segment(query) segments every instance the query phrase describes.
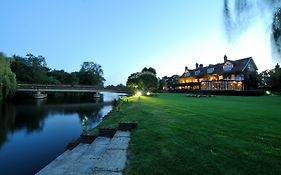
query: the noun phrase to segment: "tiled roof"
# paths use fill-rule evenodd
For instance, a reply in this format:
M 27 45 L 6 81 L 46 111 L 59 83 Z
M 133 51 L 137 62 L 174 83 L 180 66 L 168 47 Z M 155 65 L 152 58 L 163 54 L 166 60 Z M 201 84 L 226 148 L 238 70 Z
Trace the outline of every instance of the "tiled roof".
M 227 66 L 225 63 L 221 63 L 204 67 L 199 67 L 196 69 L 188 69 L 188 71 L 184 73 L 183 74 L 181 77 L 193 77 L 191 76 L 199 77 L 207 75 L 216 74 L 220 75 L 224 74 L 235 73 L 242 73 L 245 69 L 247 65 L 251 62 L 253 63 L 255 71 L 257 68 L 251 56 L 247 58 L 236 60 L 227 60 L 226 63 L 232 63 Z M 223 66 L 226 65 L 225 67 Z

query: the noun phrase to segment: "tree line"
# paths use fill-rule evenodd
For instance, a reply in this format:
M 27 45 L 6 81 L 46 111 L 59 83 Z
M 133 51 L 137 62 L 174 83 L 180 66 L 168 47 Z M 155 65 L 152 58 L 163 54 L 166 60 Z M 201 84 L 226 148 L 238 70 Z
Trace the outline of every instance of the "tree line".
M 281 92 L 281 69 L 279 64 L 276 64 L 275 68 L 273 69 L 263 71 L 259 74 L 258 75 L 258 82 L 260 86 L 270 87 L 273 91 L 277 91 Z
M 62 69 L 60 70 L 52 69 L 47 66 L 46 59 L 41 55 L 36 56 L 30 53 L 23 57 L 23 56 L 14 55 L 10 57 L 8 57 L 3 53 L 0 52 L 0 100 L 6 98 L 14 93 L 16 88 L 16 84 L 24 83 L 29 84 L 54 84 L 58 85 L 62 84 L 73 85 L 94 85 L 103 86 L 105 80 L 103 76 L 103 71 L 102 66 L 96 63 L 92 62 L 83 62 L 79 71 L 71 72 L 67 72 Z

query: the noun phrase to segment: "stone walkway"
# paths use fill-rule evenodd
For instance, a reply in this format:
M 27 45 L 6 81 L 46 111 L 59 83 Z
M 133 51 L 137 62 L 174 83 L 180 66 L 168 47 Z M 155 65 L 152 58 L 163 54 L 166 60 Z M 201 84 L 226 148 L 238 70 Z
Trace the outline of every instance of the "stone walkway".
M 126 165 L 128 144 L 130 140 L 130 131 L 117 131 L 111 139 L 107 137 L 97 137 L 92 144 L 85 144 L 81 143 L 71 151 L 69 150 L 66 151 L 45 167 L 41 171 L 36 174 L 39 175 L 64 175 L 68 174 L 75 175 L 121 175 Z

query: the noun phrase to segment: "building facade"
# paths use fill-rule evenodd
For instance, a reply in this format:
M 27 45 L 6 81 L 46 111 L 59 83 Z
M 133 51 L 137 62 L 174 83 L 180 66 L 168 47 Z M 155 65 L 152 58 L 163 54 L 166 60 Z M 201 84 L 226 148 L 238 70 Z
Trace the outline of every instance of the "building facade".
M 247 89 L 246 85 L 250 75 L 254 73 L 258 70 L 256 65 L 252 57 L 236 60 L 228 60 L 226 56 L 224 56 L 224 62 L 215 65 L 211 64 L 205 67 L 201 64 L 196 63 L 196 69 L 189 69 L 185 66 L 185 71 L 179 79 L 179 89 L 194 90 L 234 90 L 241 91 Z

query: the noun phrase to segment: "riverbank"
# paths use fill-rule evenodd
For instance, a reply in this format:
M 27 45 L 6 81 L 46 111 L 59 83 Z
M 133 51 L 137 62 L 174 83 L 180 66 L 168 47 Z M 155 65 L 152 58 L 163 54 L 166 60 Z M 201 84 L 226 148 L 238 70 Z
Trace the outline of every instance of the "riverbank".
M 125 98 L 120 106 L 120 110 L 114 110 L 111 115 L 102 123 L 101 127 L 117 127 L 118 122 L 130 121 L 134 121 L 138 122 L 138 129 L 132 133 L 132 138 L 129 148 L 129 165 L 126 170 L 127 174 L 281 174 L 281 135 L 281 116 L 281 97 L 275 96 L 250 97 L 220 96 L 208 98 L 193 98 L 187 97 L 182 94 L 161 94 L 156 97 L 142 97 L 139 101 L 137 97 Z
M 0 174 L 18 175 L 19 174 L 35 174 L 62 153 L 63 153 L 68 143 L 78 138 L 82 132 L 88 131 L 89 128 L 94 128 L 102 122 L 104 116 L 113 109 L 112 101 L 118 98 L 118 94 L 112 93 L 104 94 L 104 101 L 102 104 L 100 101 L 76 95 L 64 95 L 64 94 L 53 96 L 50 95 L 47 99 L 24 99 L 6 102 L 0 108 Z

